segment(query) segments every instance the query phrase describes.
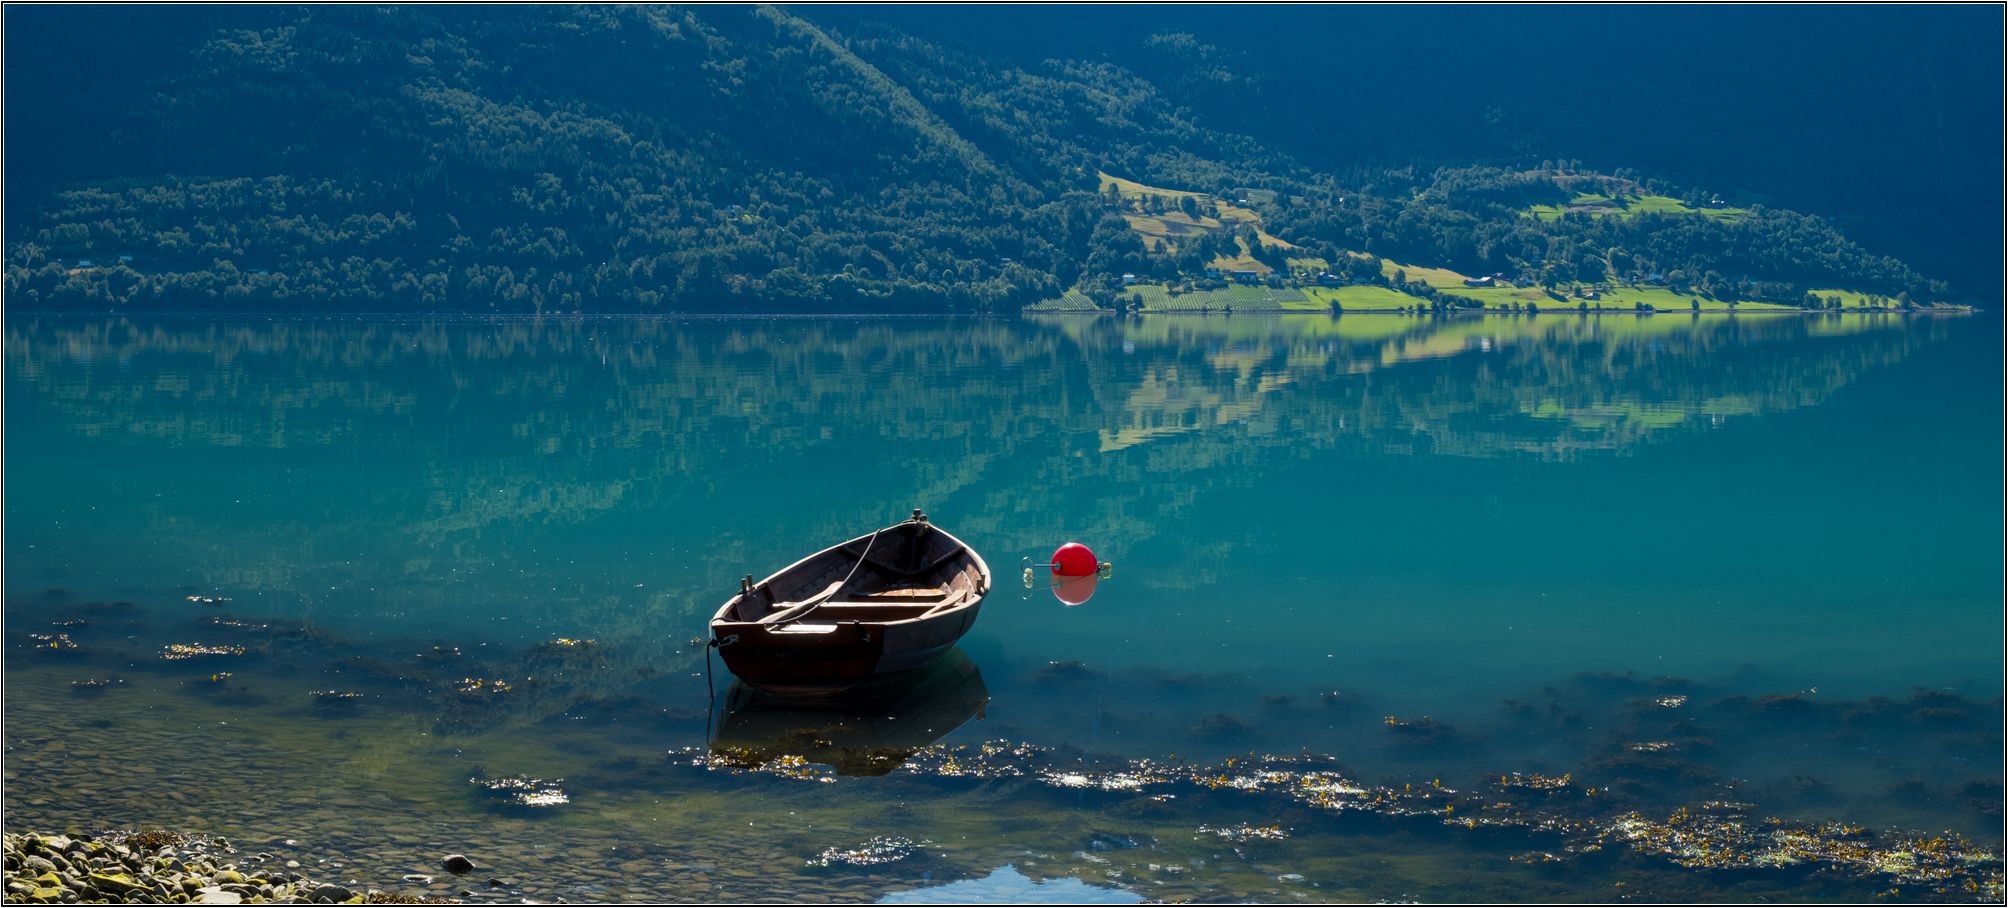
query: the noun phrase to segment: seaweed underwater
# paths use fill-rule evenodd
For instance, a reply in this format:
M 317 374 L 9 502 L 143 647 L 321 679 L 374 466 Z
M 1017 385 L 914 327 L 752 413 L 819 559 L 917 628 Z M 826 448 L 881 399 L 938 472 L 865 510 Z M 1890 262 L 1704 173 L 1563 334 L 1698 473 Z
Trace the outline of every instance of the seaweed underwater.
M 286 621 L 205 615 L 164 623 L 157 635 L 202 628 L 209 643 L 154 643 L 145 632 L 49 648 L 40 631 L 15 631 L 10 681 L 18 692 L 61 683 L 81 709 L 10 706 L 9 823 L 74 823 L 74 811 L 122 826 L 114 806 L 137 796 L 100 776 L 77 792 L 71 744 L 147 721 L 78 720 L 126 699 L 142 711 L 179 701 L 283 737 L 320 740 L 375 769 L 385 815 L 414 800 L 480 819 L 526 822 L 563 842 L 552 817 L 592 826 L 628 815 L 640 801 L 728 799 L 749 816 L 770 817 L 790 807 L 839 819 L 837 827 L 913 830 L 824 845 L 799 859 L 802 873 L 901 867 L 957 878 L 984 869 L 941 860 L 937 806 L 995 812 L 990 851 L 1051 844 L 1038 816 L 1055 809 L 1110 826 L 1047 864 L 1165 897 L 1256 896 L 1267 890 L 1222 882 L 1234 878 L 1212 849 L 1266 866 L 1294 866 L 1269 882 L 1304 887 L 1327 877 L 1308 843 L 1376 823 L 1427 838 L 1433 828 L 1453 836 L 1429 847 L 1491 855 L 1519 873 L 1578 868 L 1597 878 L 1644 867 L 1736 877 L 1785 892 L 1839 891 L 1943 900 L 1998 901 L 2002 896 L 2000 846 L 1955 833 L 1806 818 L 1834 805 L 1803 796 L 1811 781 L 1751 781 L 1735 754 L 1785 742 L 1902 743 L 1967 759 L 2000 748 L 2000 705 L 1927 689 L 1906 700 L 1821 698 L 1814 692 L 1755 695 L 1682 679 L 1583 674 L 1498 708 L 1499 722 L 1468 727 L 1425 716 L 1372 718 L 1371 696 L 1256 695 L 1242 717 L 1217 712 L 1194 720 L 1227 743 L 1303 711 L 1344 712 L 1412 767 L 1392 780 L 1358 772 L 1330 753 L 1256 753 L 1214 761 L 1130 757 L 1026 740 L 940 741 L 993 697 L 965 656 L 935 674 L 958 679 L 909 706 L 938 712 L 918 738 L 906 722 L 890 737 L 860 718 L 743 711 L 734 726 L 737 739 L 648 750 L 648 742 L 687 737 L 702 713 L 672 706 L 696 656 L 565 637 L 513 649 L 475 641 L 385 646 Z M 1999 819 L 2000 778 L 1910 778 L 1887 794 Z M 1509 743 L 1531 737 L 1572 745 L 1580 759 L 1559 769 L 1552 757 L 1446 783 L 1429 763 L 1439 747 L 1476 759 L 1511 759 Z M 426 790 L 423 778 L 392 780 L 394 765 L 435 765 L 450 747 L 474 796 Z M 117 631 L 143 630 L 144 608 L 60 607 L 57 623 L 113 612 L 128 622 Z M 1047 664 L 1026 669 L 1031 686 L 1095 677 L 1087 666 Z M 402 746 L 357 720 L 389 715 L 410 735 Z M 806 802 L 785 787 L 804 783 L 833 795 Z M 129 757 L 114 746 L 95 759 Z

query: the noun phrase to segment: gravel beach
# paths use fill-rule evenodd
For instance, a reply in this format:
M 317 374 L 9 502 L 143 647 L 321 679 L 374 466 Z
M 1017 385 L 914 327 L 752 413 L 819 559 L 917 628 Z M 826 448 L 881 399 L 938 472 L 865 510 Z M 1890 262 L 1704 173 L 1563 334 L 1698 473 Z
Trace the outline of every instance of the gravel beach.
M 452 903 L 452 898 L 396 894 L 373 889 L 361 891 L 338 884 L 313 880 L 290 868 L 255 866 L 247 870 L 226 857 L 233 850 L 226 839 L 199 839 L 163 830 L 83 836 L 6 833 L 5 838 L 6 902 L 38 903 L 183 903 L 216 904 L 267 903 L 322 904 Z

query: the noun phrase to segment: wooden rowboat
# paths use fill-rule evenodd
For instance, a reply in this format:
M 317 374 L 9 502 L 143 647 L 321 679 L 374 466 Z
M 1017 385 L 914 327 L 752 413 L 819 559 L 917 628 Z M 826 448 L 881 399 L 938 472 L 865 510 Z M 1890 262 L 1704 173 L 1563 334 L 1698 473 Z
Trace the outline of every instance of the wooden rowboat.
M 913 518 L 815 553 L 754 584 L 749 574 L 737 595 L 726 601 L 711 621 L 711 641 L 733 674 L 751 686 L 778 693 L 823 695 L 920 667 L 949 650 L 972 626 L 993 579 L 987 565 L 973 549 L 914 510 Z

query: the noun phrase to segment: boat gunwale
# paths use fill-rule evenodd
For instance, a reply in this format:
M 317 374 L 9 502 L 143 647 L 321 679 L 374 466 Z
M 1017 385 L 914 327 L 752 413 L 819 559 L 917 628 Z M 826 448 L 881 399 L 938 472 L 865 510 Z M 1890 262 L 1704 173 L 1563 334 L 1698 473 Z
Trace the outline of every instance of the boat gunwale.
M 976 550 L 951 532 L 929 521 L 920 521 L 910 518 L 867 534 L 863 534 L 814 552 L 774 572 L 752 585 L 756 589 L 814 560 L 889 530 L 915 523 L 923 523 L 934 531 L 942 534 L 973 561 L 978 573 L 979 585 L 961 602 L 908 618 L 878 619 L 836 619 L 830 622 L 835 626 L 850 625 L 886 626 L 914 622 L 932 622 L 956 615 L 981 603 L 993 589 L 993 577 L 988 564 Z M 715 613 L 708 626 L 715 632 L 721 628 L 763 628 L 769 634 L 776 633 L 774 625 L 763 624 L 757 619 L 750 621 L 727 616 L 746 595 L 743 591 L 728 598 Z M 816 607 L 831 603 L 827 600 Z

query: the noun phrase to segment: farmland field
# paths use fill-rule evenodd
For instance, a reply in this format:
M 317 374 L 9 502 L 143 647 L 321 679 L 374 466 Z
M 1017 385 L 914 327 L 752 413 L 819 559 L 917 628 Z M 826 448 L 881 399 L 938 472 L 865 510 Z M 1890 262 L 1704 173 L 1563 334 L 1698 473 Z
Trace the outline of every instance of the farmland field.
M 1145 214 L 1124 214 L 1132 227 L 1150 246 L 1169 236 L 1176 245 L 1176 237 L 1204 230 L 1226 229 L 1244 224 L 1255 228 L 1258 240 L 1262 246 L 1290 250 L 1298 247 L 1266 232 L 1260 215 L 1251 209 L 1234 204 L 1208 193 L 1157 187 L 1098 172 L 1100 191 L 1106 192 L 1112 185 L 1124 200 L 1140 200 L 1149 195 L 1156 195 L 1175 205 L 1180 200 L 1189 197 L 1202 204 L 1211 204 L 1217 208 L 1219 216 L 1194 219 L 1174 210 L 1163 215 Z M 1267 265 L 1259 270 L 1268 271 Z
M 1430 301 L 1383 287 L 1368 285 L 1358 285 L 1333 288 L 1307 288 L 1303 291 L 1306 297 L 1319 308 L 1329 308 L 1335 301 L 1343 311 L 1396 311 L 1406 307 L 1428 306 Z
M 1100 311 L 1098 307 L 1081 291 L 1075 289 L 1069 291 L 1060 298 L 1042 301 L 1026 307 L 1025 311 L 1056 312 L 1079 311 Z
M 1584 213 L 1593 216 L 1633 216 L 1645 213 L 1678 214 L 1695 214 L 1726 222 L 1741 221 L 1751 214 L 1747 209 L 1728 207 L 1691 208 L 1678 199 L 1661 195 L 1625 196 L 1623 204 L 1613 197 L 1592 193 L 1578 193 L 1566 206 L 1540 205 L 1529 207 L 1522 215 L 1545 221 L 1557 219 L 1564 213 Z
M 1208 217 L 1193 218 L 1181 212 L 1174 211 L 1158 215 L 1124 213 L 1123 217 L 1133 231 L 1140 235 L 1147 249 L 1154 249 L 1161 243 L 1169 240 L 1174 247 L 1184 238 L 1223 229 L 1221 221 Z
M 1387 259 L 1382 259 L 1381 264 L 1382 274 L 1391 279 L 1399 272 L 1405 272 L 1408 279 L 1412 281 L 1421 281 L 1431 287 L 1438 289 L 1462 288 L 1466 276 L 1448 269 L 1396 263 Z
M 1136 293 L 1143 301 L 1145 311 L 1162 312 L 1241 311 L 1282 311 L 1296 309 L 1325 310 L 1324 304 L 1310 304 L 1303 292 L 1293 289 L 1275 289 L 1258 286 L 1234 285 L 1221 289 L 1172 294 L 1162 285 L 1139 285 L 1125 289 L 1124 294 Z

